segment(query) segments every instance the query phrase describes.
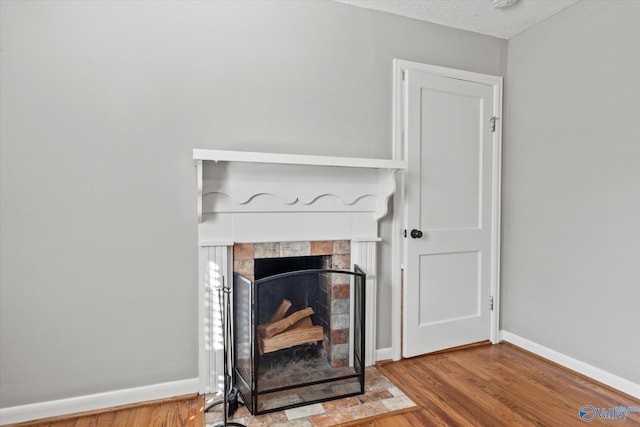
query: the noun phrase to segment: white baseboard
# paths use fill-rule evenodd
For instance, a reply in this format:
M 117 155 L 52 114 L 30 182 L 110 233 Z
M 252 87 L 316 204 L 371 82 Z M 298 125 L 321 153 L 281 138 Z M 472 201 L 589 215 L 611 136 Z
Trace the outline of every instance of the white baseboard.
M 640 385 L 611 373 L 541 345 L 504 330 L 501 330 L 500 335 L 501 339 L 522 348 L 535 354 L 593 379 L 609 386 L 629 395 L 640 399 Z
M 375 357 L 375 361 L 387 360 L 391 360 L 393 357 L 393 353 L 392 348 L 384 348 L 380 349 L 377 349 L 376 352 Z
M 198 392 L 198 378 L 163 383 L 146 386 L 100 393 L 64 399 L 4 408 L 0 408 L 0 425 L 15 423 L 57 416 L 89 411 L 111 407 L 189 394 Z

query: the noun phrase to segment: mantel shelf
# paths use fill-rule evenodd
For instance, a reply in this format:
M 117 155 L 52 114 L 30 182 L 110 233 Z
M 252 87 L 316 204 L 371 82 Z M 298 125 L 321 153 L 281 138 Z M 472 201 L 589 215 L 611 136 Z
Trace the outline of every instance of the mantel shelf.
M 369 158 L 341 157 L 308 155 L 285 154 L 258 152 L 229 151 L 225 150 L 202 149 L 193 149 L 193 157 L 195 161 L 234 162 L 263 163 L 320 166 L 345 167 L 378 169 L 407 170 L 407 162 L 402 160 L 373 159 Z
M 399 171 L 407 169 L 407 161 L 397 160 L 251 152 L 201 149 L 193 149 L 193 155 L 198 171 L 198 219 L 202 224 L 204 213 L 217 215 L 218 219 L 240 215 L 244 218 L 249 213 L 279 213 L 283 218 L 296 212 L 313 213 L 338 212 L 346 217 L 371 215 L 371 229 L 377 228 L 377 221 L 386 215 L 389 199 L 396 189 L 395 175 Z

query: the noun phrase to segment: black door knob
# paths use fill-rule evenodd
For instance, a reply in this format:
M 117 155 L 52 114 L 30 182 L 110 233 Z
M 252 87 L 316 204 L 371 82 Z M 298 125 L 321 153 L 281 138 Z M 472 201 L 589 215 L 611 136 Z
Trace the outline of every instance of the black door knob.
M 415 229 L 413 229 L 410 234 L 412 238 L 417 239 L 421 238 L 423 236 L 423 232 L 419 230 Z

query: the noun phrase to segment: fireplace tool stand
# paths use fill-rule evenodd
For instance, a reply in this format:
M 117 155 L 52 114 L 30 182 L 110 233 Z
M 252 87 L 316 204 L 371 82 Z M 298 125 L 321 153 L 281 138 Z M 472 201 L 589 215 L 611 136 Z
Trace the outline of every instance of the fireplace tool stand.
M 228 421 L 229 416 L 232 416 L 236 411 L 240 403 L 238 399 L 239 395 L 238 391 L 233 382 L 232 376 L 229 372 L 229 359 L 233 359 L 233 340 L 231 326 L 230 294 L 231 289 L 223 283 L 222 287 L 218 287 L 218 293 L 220 304 L 220 311 L 223 322 L 222 328 L 223 330 L 223 353 L 224 361 L 223 365 L 224 373 L 224 380 L 223 399 L 207 406 L 204 412 L 207 412 L 216 406 L 222 405 L 223 413 L 223 418 L 222 423 L 218 423 L 213 427 L 225 427 L 229 426 L 238 427 L 246 427 L 244 424 Z

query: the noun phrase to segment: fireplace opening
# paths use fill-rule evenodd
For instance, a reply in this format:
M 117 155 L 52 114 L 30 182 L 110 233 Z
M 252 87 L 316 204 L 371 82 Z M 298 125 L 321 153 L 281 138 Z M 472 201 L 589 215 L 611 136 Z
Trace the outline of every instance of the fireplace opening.
M 256 280 L 275 275 L 289 272 L 312 269 L 330 268 L 331 257 L 326 255 L 315 255 L 313 256 L 301 256 L 274 258 L 260 258 L 254 259 L 254 276 Z
M 319 256 L 264 259 L 255 259 L 255 281 L 234 272 L 233 306 L 235 355 L 234 362 L 235 382 L 250 412 L 255 415 L 364 393 L 364 295 L 365 274 L 356 266 L 354 271 L 330 269 L 330 257 Z

